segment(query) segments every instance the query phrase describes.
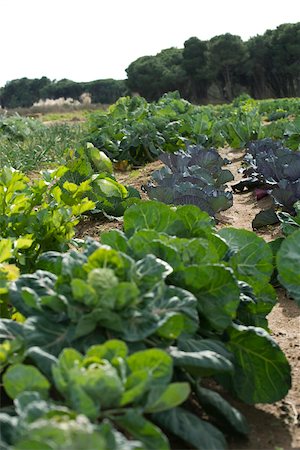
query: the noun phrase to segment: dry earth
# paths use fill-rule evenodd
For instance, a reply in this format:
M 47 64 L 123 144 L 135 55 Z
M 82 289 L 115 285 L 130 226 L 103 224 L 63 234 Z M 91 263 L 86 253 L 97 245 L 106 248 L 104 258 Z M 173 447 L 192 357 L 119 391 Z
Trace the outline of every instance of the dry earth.
M 232 399 L 229 401 L 234 405 L 244 414 L 248 421 L 250 428 L 250 432 L 248 440 L 236 437 L 228 439 L 231 450 L 281 450 L 300 449 L 300 351 L 300 309 L 295 302 L 287 297 L 283 289 L 278 289 L 278 302 L 269 316 L 269 325 L 271 333 L 286 355 L 292 368 L 292 388 L 284 399 L 272 405 L 259 404 L 254 406 L 249 406 Z M 234 202 L 232 207 L 218 217 L 220 222 L 218 226 L 231 226 L 251 230 L 251 223 L 256 214 L 269 205 L 269 199 L 265 198 L 257 202 L 252 191 L 234 195 Z M 140 188 L 149 180 L 152 172 L 163 165 L 159 162 L 154 162 L 141 169 L 129 172 L 117 172 L 116 175 L 119 182 L 136 187 L 141 193 L 143 198 L 147 198 Z M 80 237 L 87 235 L 98 237 L 102 232 L 112 228 L 122 228 L 122 221 L 106 222 L 89 221 L 81 224 L 78 233 Z M 230 149 L 223 149 L 220 153 L 232 161 L 228 168 L 234 173 L 236 183 L 242 176 L 237 172 L 240 167 L 243 156 L 243 152 Z M 280 227 L 273 226 L 257 233 L 269 242 L 280 235 Z

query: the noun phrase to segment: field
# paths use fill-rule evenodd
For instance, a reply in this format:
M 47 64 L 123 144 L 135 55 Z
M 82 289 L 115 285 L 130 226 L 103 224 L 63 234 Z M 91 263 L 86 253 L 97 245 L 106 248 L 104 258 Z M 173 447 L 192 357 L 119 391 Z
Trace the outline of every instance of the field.
M 278 302 L 268 317 L 271 334 L 283 350 L 292 367 L 294 383 L 287 396 L 282 400 L 271 405 L 261 405 L 251 406 L 236 402 L 233 403 L 246 417 L 250 426 L 250 432 L 247 440 L 234 437 L 229 441 L 229 448 L 233 450 L 268 449 L 282 448 L 287 449 L 300 447 L 300 432 L 298 419 L 300 400 L 299 380 L 300 372 L 299 352 L 300 344 L 299 339 L 300 315 L 299 306 L 287 296 L 285 291 L 281 288 L 277 288 Z M 251 230 L 251 223 L 256 214 L 270 205 L 270 197 L 257 201 L 253 193 L 249 191 L 242 194 L 234 194 L 233 206 L 219 216 L 220 222 L 218 227 L 229 226 Z M 150 177 L 152 172 L 162 165 L 159 161 L 147 165 L 142 169 L 127 173 L 118 172 L 117 177 L 123 184 L 133 184 L 137 187 L 146 184 Z M 237 180 L 241 179 L 242 175 L 238 173 L 244 155 L 244 151 L 227 148 L 219 150 L 222 157 L 228 157 L 232 162 L 230 168 Z M 280 225 L 257 230 L 257 234 L 269 242 L 281 235 Z M 80 230 L 81 233 L 98 235 L 106 228 L 106 224 L 98 224 L 94 227 Z
M 1 290 L 0 351 L 1 385 L 0 448 L 33 449 L 184 449 L 287 449 L 300 447 L 299 418 L 300 394 L 299 383 L 300 278 L 300 99 L 286 99 L 255 101 L 244 95 L 229 105 L 197 107 L 183 100 L 175 93 L 163 96 L 157 103 L 149 103 L 139 97 L 121 99 L 105 111 L 93 112 L 80 122 L 52 116 L 50 123 L 22 117 L 0 117 Z

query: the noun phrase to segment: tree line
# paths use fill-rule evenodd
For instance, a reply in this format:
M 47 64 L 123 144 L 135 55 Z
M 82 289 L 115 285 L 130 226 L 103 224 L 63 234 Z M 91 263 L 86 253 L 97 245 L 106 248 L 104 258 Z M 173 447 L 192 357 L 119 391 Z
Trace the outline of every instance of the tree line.
M 128 92 L 125 80 L 116 80 L 112 79 L 98 80 L 87 82 L 76 82 L 66 79 L 52 81 L 46 77 L 38 79 L 33 79 L 23 78 L 10 81 L 2 88 L 0 88 L 0 105 L 4 108 L 30 107 L 41 99 L 57 99 L 62 97 L 67 98 L 71 98 L 75 100 L 80 100 L 81 95 L 86 92 L 90 94 L 92 99 L 93 103 L 110 104 L 114 103 L 118 98 L 124 95 Z
M 156 100 L 166 92 L 177 90 L 183 98 L 196 103 L 208 101 L 229 101 L 244 92 L 257 99 L 272 97 L 300 97 L 300 23 L 281 25 L 274 30 L 268 30 L 262 35 L 258 35 L 244 42 L 239 36 L 228 33 L 214 37 L 206 42 L 193 36 L 184 42 L 184 49 L 173 48 L 165 49 L 154 56 L 143 56 L 132 62 L 126 70 L 127 80 L 98 80 L 86 83 L 77 83 L 67 79 L 52 81 L 45 77 L 38 79 L 30 79 L 24 78 L 8 82 L 0 91 L 0 105 L 7 108 L 28 107 L 40 99 L 66 97 L 77 99 L 85 92 L 91 93 L 92 103 L 114 103 L 120 96 L 137 93 L 149 101 Z
M 184 42 L 184 49 L 171 48 L 166 49 L 154 56 L 144 56 L 131 63 L 127 69 L 127 84 L 130 89 L 137 92 L 149 100 L 155 100 L 167 91 L 178 90 L 182 97 L 194 102 L 200 102 L 214 97 L 221 100 L 231 100 L 242 93 L 246 93 L 257 99 L 271 97 L 295 97 L 300 96 L 300 23 L 281 25 L 274 30 L 268 30 L 262 35 L 258 35 L 245 42 L 238 36 L 229 33 L 214 37 L 208 41 L 202 41 L 196 37 L 192 37 Z

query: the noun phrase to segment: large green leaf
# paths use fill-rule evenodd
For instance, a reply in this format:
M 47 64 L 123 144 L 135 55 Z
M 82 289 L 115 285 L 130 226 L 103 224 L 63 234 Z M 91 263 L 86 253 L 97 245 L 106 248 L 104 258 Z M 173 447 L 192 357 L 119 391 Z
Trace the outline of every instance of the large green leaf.
M 26 352 L 26 357 L 31 359 L 42 373 L 45 374 L 48 379 L 51 379 L 52 374 L 52 370 L 51 369 L 53 364 L 57 363 L 57 358 L 56 358 L 51 354 L 43 350 L 39 347 L 38 346 L 34 346 L 29 348 Z
M 17 424 L 18 426 L 18 421 L 17 417 L 14 417 L 6 413 L 4 413 L 0 412 L 0 427 L 1 433 L 0 444 L 0 448 L 1 450 L 5 450 L 9 447 L 8 446 L 7 444 L 11 444 L 13 441 L 15 436 L 16 430 Z M 5 441 L 5 446 L 3 441 Z
M 182 332 L 194 334 L 199 324 L 197 309 L 197 301 L 194 295 L 188 291 L 174 286 L 165 286 L 157 285 L 155 289 L 153 289 L 154 297 L 151 307 L 152 313 L 159 319 L 158 323 L 159 325 L 158 334 L 166 338 L 174 339 L 178 337 Z M 146 298 L 151 299 L 150 294 L 148 294 Z
M 176 252 L 176 248 L 170 240 L 170 238 L 166 235 L 153 230 L 139 230 L 129 239 L 128 243 L 133 254 L 136 259 L 140 259 L 148 254 L 152 254 L 171 265 L 174 269 L 175 268 L 181 265 L 181 260 L 180 255 Z
M 184 402 L 188 397 L 190 393 L 190 388 L 189 384 L 184 382 L 178 383 L 172 383 L 167 386 L 163 391 L 159 388 L 155 388 L 150 391 L 148 398 L 146 407 L 145 412 L 152 413 L 159 412 L 174 408 Z
M 228 261 L 238 278 L 247 282 L 251 285 L 253 281 L 256 283 L 266 283 L 269 281 L 273 271 L 272 256 L 271 250 L 265 241 L 254 233 L 248 230 L 236 229 L 230 227 L 221 229 L 218 233 L 227 243 L 231 251 L 231 254 Z
M 63 254 L 58 252 L 50 251 L 48 251 L 39 256 L 39 257 L 36 263 L 36 268 L 46 271 L 52 272 L 53 274 L 58 275 L 61 273 L 62 265 Z
M 90 347 L 86 354 L 89 357 L 95 356 L 102 359 L 106 359 L 111 362 L 115 358 L 126 358 L 128 350 L 125 342 L 115 339 L 111 339 L 101 345 L 95 345 Z
M 10 285 L 10 298 L 12 303 L 19 312 L 26 316 L 32 316 L 38 314 L 46 314 L 56 319 L 63 316 L 63 313 L 66 308 L 65 302 L 63 298 L 58 296 L 54 289 L 58 277 L 50 272 L 38 270 L 33 274 L 29 274 L 23 275 L 17 280 Z M 46 305 L 48 311 L 44 311 Z
M 241 289 L 241 301 L 238 309 L 237 320 L 241 323 L 245 325 L 262 327 L 268 331 L 268 322 L 266 317 L 270 312 L 276 303 L 277 297 L 275 289 L 269 284 L 259 284 L 254 282 L 252 286 L 244 282 L 238 282 Z
M 75 339 L 76 326 L 68 322 L 54 323 L 50 318 L 33 316 L 28 318 L 24 324 L 24 339 L 28 347 L 37 346 L 55 356 L 59 354 L 65 347 L 70 346 Z
M 87 259 L 86 255 L 74 250 L 72 250 L 62 255 L 63 257 L 61 269 L 61 273 L 64 277 L 68 279 L 77 278 L 84 278 L 85 276 L 84 264 L 86 263 Z
M 272 403 L 281 399 L 286 395 L 291 385 L 291 370 L 286 357 L 278 345 L 266 331 L 260 328 L 252 327 L 247 327 L 235 325 L 227 330 L 229 336 L 228 349 L 234 353 L 235 357 L 235 371 L 232 377 L 232 386 L 236 394 L 240 399 L 249 404 L 260 403 Z
M 191 339 L 183 338 L 178 339 L 178 348 L 186 352 L 199 352 L 208 350 L 212 351 L 221 355 L 225 358 L 231 361 L 233 360 L 233 356 L 231 352 L 227 349 L 224 343 L 216 339 L 205 339 L 195 338 Z
M 99 414 L 100 410 L 100 403 L 93 400 L 81 387 L 79 381 L 77 385 L 74 383 L 69 393 L 68 399 L 68 403 L 72 409 L 79 413 L 83 414 L 92 420 L 96 420 Z
M 202 420 L 193 414 L 179 407 L 160 413 L 153 414 L 153 420 L 164 429 L 165 429 L 172 433 L 183 441 L 190 445 L 192 448 L 202 450 L 223 450 L 227 448 L 226 442 L 224 436 L 219 430 L 209 423 Z
M 140 369 L 135 371 L 128 376 L 126 380 L 125 387 L 125 391 L 122 396 L 121 401 L 122 406 L 138 401 L 143 395 L 146 392 L 150 389 L 152 378 L 150 374 L 149 376 L 148 370 L 144 369 Z
M 176 213 L 177 218 L 180 222 L 178 227 L 178 231 L 176 235 L 179 237 L 191 238 L 196 237 L 204 237 L 212 232 L 215 223 L 214 219 L 205 212 L 200 209 L 196 206 L 192 205 L 177 206 Z
M 132 236 L 136 231 L 144 229 L 166 232 L 172 227 L 173 227 L 176 220 L 176 213 L 167 205 L 153 201 L 149 201 L 147 202 L 141 202 L 132 206 L 125 211 L 124 216 L 124 229 L 127 236 Z
M 127 363 L 129 368 L 131 372 L 142 370 L 148 370 L 150 375 L 152 379 L 152 386 L 154 386 L 167 383 L 171 380 L 173 368 L 172 365 L 172 358 L 165 352 L 156 348 L 151 349 L 137 352 L 131 355 L 127 359 Z
M 184 315 L 179 313 L 171 312 L 166 315 L 160 322 L 160 325 L 156 332 L 156 334 L 162 338 L 169 339 L 175 339 L 182 334 L 185 330 L 185 319 Z M 196 325 L 195 330 L 196 332 L 197 327 Z
M 193 293 L 197 299 L 197 307 L 199 312 L 208 320 L 212 327 L 218 330 L 223 330 L 230 325 L 232 320 L 236 315 L 236 311 L 239 304 L 239 289 L 236 281 L 230 269 L 221 266 L 208 264 L 204 266 L 191 266 L 182 271 L 178 272 L 178 280 L 182 286 Z
M 276 261 L 277 263 L 278 277 L 281 284 L 286 288 L 288 292 L 297 302 L 300 307 L 300 229 L 294 232 L 283 241 L 277 255 Z
M 35 391 L 24 391 L 15 398 L 14 402 L 16 413 L 20 416 L 22 416 L 22 420 L 25 420 L 27 423 L 32 422 L 38 419 L 47 413 L 51 409 L 55 406 L 48 401 L 44 400 L 39 392 Z M 65 407 L 65 414 L 67 410 Z
M 151 289 L 154 285 L 167 277 L 173 270 L 171 266 L 167 263 L 151 254 L 148 254 L 142 259 L 138 261 L 135 265 L 133 273 L 133 280 L 136 281 L 137 285 L 144 290 Z
M 20 323 L 13 320 L 7 319 L 1 319 L 0 322 L 0 339 L 3 340 L 12 340 L 16 338 L 20 338 L 21 341 L 23 341 L 25 336 L 25 327 L 23 323 Z
M 97 428 L 100 432 L 102 437 L 106 440 L 106 449 L 113 450 L 118 450 L 122 449 L 127 450 L 147 450 L 146 446 L 140 441 L 135 440 L 131 439 L 130 440 L 123 434 L 115 429 L 111 422 L 105 419 Z
M 238 410 L 230 405 L 219 393 L 206 388 L 202 387 L 198 384 L 196 388 L 196 394 L 199 400 L 201 407 L 209 414 L 218 419 L 221 425 L 224 425 L 224 423 L 231 428 L 239 433 L 244 434 L 248 434 L 249 428 L 245 418 Z
M 109 246 L 116 250 L 126 253 L 128 252 L 128 242 L 126 237 L 124 233 L 120 230 L 111 230 L 109 231 L 101 234 L 101 243 Z
M 48 391 L 50 387 L 50 383 L 48 381 L 40 372 L 36 367 L 29 365 L 19 364 L 15 364 L 7 369 L 3 377 L 4 388 L 7 393 L 11 398 L 15 398 L 24 391 L 36 391 L 41 393 L 45 398 L 48 394 Z
M 206 350 L 195 352 L 188 352 L 179 350 L 175 347 L 170 347 L 170 354 L 174 361 L 174 365 L 183 368 L 193 375 L 198 376 L 210 376 L 219 373 L 231 373 L 234 371 L 233 364 L 226 358 L 220 354 L 210 350 Z
M 113 419 L 119 427 L 123 429 L 135 438 L 140 440 L 145 446 L 149 450 L 170 450 L 168 440 L 161 430 L 152 423 L 144 418 L 144 417 L 134 410 L 128 410 L 124 415 L 116 416 Z

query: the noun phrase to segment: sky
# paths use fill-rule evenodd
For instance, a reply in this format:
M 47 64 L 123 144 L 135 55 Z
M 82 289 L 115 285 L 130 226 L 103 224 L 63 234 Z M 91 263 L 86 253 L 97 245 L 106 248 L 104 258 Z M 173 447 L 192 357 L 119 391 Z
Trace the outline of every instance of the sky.
M 295 23 L 300 21 L 300 0 L 118 0 L 0 0 L 0 37 L 1 41 L 0 60 L 0 88 L 8 81 L 24 77 L 35 78 L 46 76 L 52 80 L 66 78 L 77 82 L 109 78 L 126 79 L 125 70 L 131 62 L 142 56 L 156 54 L 163 49 L 172 47 L 183 48 L 186 40 L 193 36 L 205 40 L 227 32 L 238 35 L 245 40 L 258 34 L 262 34 L 268 29 L 274 29 L 282 23 Z

